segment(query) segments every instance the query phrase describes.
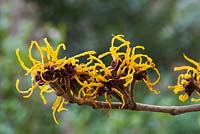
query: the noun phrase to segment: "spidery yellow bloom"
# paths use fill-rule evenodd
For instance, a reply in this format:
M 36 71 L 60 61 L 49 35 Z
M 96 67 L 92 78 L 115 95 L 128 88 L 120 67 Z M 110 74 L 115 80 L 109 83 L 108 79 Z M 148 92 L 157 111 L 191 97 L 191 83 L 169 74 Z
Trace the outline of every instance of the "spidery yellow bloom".
M 76 56 L 68 58 L 66 57 L 58 59 L 58 54 L 60 49 L 66 50 L 66 46 L 63 44 L 59 44 L 55 50 L 54 50 L 50 44 L 47 40 L 45 37 L 44 41 L 46 46 L 40 46 L 38 42 L 36 41 L 32 41 L 30 45 L 29 50 L 28 56 L 31 62 L 32 62 L 32 66 L 31 67 L 27 67 L 21 58 L 19 53 L 19 49 L 16 49 L 16 53 L 18 60 L 22 67 L 26 72 L 25 76 L 26 75 L 31 75 L 32 79 L 32 85 L 29 89 L 25 90 L 21 90 L 19 87 L 19 79 L 16 80 L 16 87 L 17 91 L 23 94 L 24 94 L 23 98 L 29 98 L 32 94 L 36 87 L 39 87 L 40 91 L 40 96 L 44 104 L 48 103 L 43 93 L 51 94 L 56 92 L 57 98 L 55 102 L 52 107 L 53 112 L 53 116 L 56 123 L 58 123 L 55 116 L 55 111 L 59 112 L 63 110 L 67 110 L 63 107 L 63 104 L 66 104 L 71 99 L 69 96 L 73 96 L 73 91 L 68 91 L 67 87 L 66 78 L 67 80 L 68 76 L 71 81 L 75 76 L 80 75 L 82 74 L 83 70 L 88 70 L 83 68 L 86 66 L 84 64 L 80 65 L 78 65 L 79 60 L 77 58 L 83 56 L 95 54 L 95 52 L 94 51 L 90 51 L 76 55 Z M 39 53 L 41 58 L 41 60 L 39 60 L 35 59 L 32 55 L 32 50 L 34 46 L 35 46 Z M 71 95 L 68 96 L 69 100 L 64 100 L 61 96 L 67 92 Z M 70 84 L 76 83 L 78 82 L 74 81 Z
M 152 59 L 148 55 L 135 53 L 136 49 L 140 49 L 144 50 L 144 46 L 136 46 L 131 48 L 129 41 L 125 40 L 123 35 L 117 35 L 112 37 L 111 46 L 109 51 L 102 54 L 97 57 L 94 55 L 96 51 L 89 51 L 76 55 L 72 57 L 68 57 L 58 58 L 59 51 L 61 48 L 66 51 L 66 46 L 63 44 L 59 44 L 56 49 L 53 49 L 51 45 L 45 37 L 44 41 L 46 46 L 42 46 L 36 41 L 32 41 L 30 45 L 28 56 L 32 63 L 31 67 L 26 66 L 21 58 L 19 53 L 19 49 L 16 49 L 16 53 L 18 60 L 22 67 L 26 71 L 26 75 L 31 75 L 31 87 L 26 90 L 21 90 L 19 87 L 19 79 L 16 80 L 16 88 L 20 93 L 24 94 L 23 98 L 29 98 L 38 86 L 40 90 L 40 96 L 44 104 L 47 104 L 47 101 L 43 93 L 52 94 L 56 94 L 57 97 L 52 107 L 54 121 L 58 124 L 55 114 L 61 111 L 68 110 L 63 106 L 68 103 L 76 103 L 81 104 L 90 101 L 96 108 L 97 106 L 96 101 L 106 101 L 111 111 L 112 109 L 112 103 L 114 99 L 121 103 L 120 109 L 133 104 L 131 97 L 132 90 L 128 88 L 130 84 L 134 83 L 135 81 L 139 81 L 143 80 L 151 91 L 156 94 L 160 93 L 152 87 L 159 82 L 160 76 L 159 72 L 156 67 Z M 154 82 L 151 82 L 147 73 L 147 69 L 152 69 L 157 73 L 158 77 Z M 38 50 L 41 59 L 39 60 L 33 57 L 32 52 L 33 46 Z M 102 58 L 106 56 L 112 56 L 112 61 L 110 65 L 105 64 L 102 59 Z M 79 63 L 79 58 L 84 56 L 88 56 L 87 63 Z M 115 45 L 116 41 L 121 44 L 118 46 Z M 104 108 L 103 103 L 102 104 L 102 108 Z M 122 50 L 125 48 L 125 51 Z
M 105 101 L 108 102 L 111 110 L 111 105 L 113 96 L 123 103 L 120 108 L 124 108 L 126 104 L 130 103 L 129 99 L 127 87 L 133 82 L 142 80 L 146 83 L 150 90 L 156 94 L 160 93 L 152 87 L 157 84 L 160 78 L 160 75 L 152 59 L 148 55 L 142 54 L 136 54 L 134 50 L 139 49 L 145 50 L 143 46 L 136 46 L 132 48 L 130 46 L 130 42 L 124 39 L 124 35 L 117 35 L 113 37 L 111 43 L 110 51 L 104 53 L 98 56 L 98 58 L 94 56 L 90 56 L 89 59 L 93 64 L 91 65 L 87 64 L 90 66 L 90 70 L 88 73 L 89 79 L 83 82 L 79 82 L 82 87 L 79 91 L 79 96 L 78 94 L 79 99 L 83 98 L 90 100 L 97 100 L 100 96 L 104 95 Z M 158 74 L 158 78 L 155 82 L 151 82 L 147 73 L 147 69 L 152 69 Z M 112 57 L 112 61 L 109 66 L 105 65 L 101 59 L 104 57 L 109 55 Z M 115 46 L 116 41 L 122 43 L 118 46 Z M 125 51 L 121 50 L 125 47 Z
M 109 68 L 113 72 L 115 76 L 120 77 L 120 79 L 125 80 L 124 87 L 126 87 L 130 84 L 135 80 L 143 80 L 147 85 L 150 90 L 156 94 L 160 93 L 152 87 L 156 84 L 157 84 L 160 78 L 160 74 L 153 61 L 148 55 L 142 54 L 136 54 L 135 51 L 136 49 L 140 49 L 144 50 L 145 48 L 142 46 L 136 46 L 132 48 L 130 46 L 130 42 L 125 40 L 123 35 L 117 35 L 112 38 L 110 51 L 100 55 L 99 58 L 102 58 L 109 54 L 112 56 L 113 60 Z M 158 76 L 158 78 L 153 82 L 151 82 L 148 75 L 147 74 L 147 70 L 149 69 L 153 69 L 156 73 Z M 118 46 L 115 46 L 115 41 L 120 41 L 122 44 Z M 125 52 L 119 50 L 124 47 L 126 48 Z
M 196 66 L 197 67 L 188 66 L 184 66 L 176 67 L 175 66 L 174 71 L 180 71 L 184 70 L 187 72 L 183 74 L 179 74 L 177 82 L 178 83 L 174 86 L 168 86 L 169 89 L 173 90 L 175 94 L 178 94 L 179 92 L 183 92 L 183 94 L 179 95 L 179 100 L 183 102 L 187 100 L 193 93 L 197 93 L 195 94 L 200 95 L 200 63 L 197 62 L 191 59 L 185 55 L 183 55 L 186 60 Z M 191 98 L 191 101 L 195 102 L 199 102 L 200 100 L 200 98 Z
M 104 95 L 106 103 L 107 101 L 111 109 L 112 95 L 114 94 L 120 98 L 121 98 L 122 104 L 123 105 L 119 108 L 123 108 L 125 105 L 125 101 L 122 93 L 116 89 L 118 85 L 118 83 L 116 83 L 120 80 L 112 78 L 112 73 L 101 60 L 96 57 L 92 56 L 90 56 L 89 59 L 91 59 L 96 62 L 95 64 L 90 66 L 91 71 L 89 73 L 88 71 L 89 79 L 86 79 L 88 80 L 81 83 L 80 81 L 81 88 L 79 91 L 78 97 L 79 99 L 84 98 L 93 102 L 99 98 L 100 96 Z

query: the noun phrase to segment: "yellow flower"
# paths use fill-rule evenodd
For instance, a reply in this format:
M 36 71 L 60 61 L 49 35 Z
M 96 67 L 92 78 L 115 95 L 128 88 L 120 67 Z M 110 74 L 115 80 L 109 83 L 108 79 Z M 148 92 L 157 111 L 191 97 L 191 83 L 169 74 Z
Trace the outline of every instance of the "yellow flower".
M 33 41 L 31 42 L 29 50 L 29 58 L 33 65 L 30 68 L 26 66 L 24 62 L 22 60 L 19 54 L 19 49 L 16 49 L 16 53 L 18 60 L 20 63 L 22 67 L 26 72 L 25 76 L 30 74 L 32 78 L 32 87 L 27 90 L 23 91 L 19 89 L 19 79 L 17 79 L 16 84 L 17 89 L 20 93 L 25 94 L 27 94 L 23 97 L 27 98 L 31 96 L 33 92 L 33 91 L 38 85 L 42 85 L 39 87 L 42 93 L 41 94 L 41 98 L 43 98 L 44 105 L 45 103 L 46 105 L 46 100 L 44 96 L 43 97 L 43 92 L 51 93 L 54 91 L 50 90 L 51 91 L 47 90 L 50 88 L 49 85 L 45 84 L 45 82 L 52 82 L 56 80 L 56 79 L 49 80 L 45 80 L 44 75 L 41 75 L 49 70 L 45 69 L 50 66 L 54 66 L 56 64 L 62 63 L 65 59 L 65 58 L 58 60 L 57 58 L 57 54 L 59 51 L 60 47 L 63 47 L 64 51 L 66 48 L 64 44 L 57 45 L 59 46 L 57 48 L 54 52 L 53 49 L 49 44 L 46 38 L 44 40 L 45 44 L 46 42 L 46 47 L 40 47 L 38 43 L 39 42 Z M 41 61 L 39 61 L 33 58 L 32 53 L 32 49 L 34 45 L 35 45 L 39 52 L 41 57 Z M 47 57 L 44 56 L 44 52 L 48 53 L 47 54 Z M 39 76 L 40 78 L 40 80 L 36 80 Z M 35 80 L 38 82 L 34 82 Z
M 66 46 L 63 44 L 59 44 L 55 50 L 54 50 L 50 44 L 47 40 L 45 37 L 44 41 L 46 45 L 47 46 L 40 46 L 38 42 L 36 41 L 32 41 L 29 48 L 29 52 L 28 56 L 31 62 L 32 62 L 32 66 L 31 67 L 27 67 L 21 58 L 19 53 L 19 49 L 16 49 L 16 53 L 18 60 L 22 67 L 26 72 L 25 76 L 26 75 L 31 75 L 32 87 L 26 90 L 20 90 L 19 87 L 19 79 L 16 80 L 16 88 L 20 93 L 24 94 L 23 98 L 29 98 L 32 94 L 36 87 L 39 87 L 40 91 L 40 96 L 44 104 L 48 103 L 43 93 L 51 94 L 56 92 L 57 98 L 55 102 L 52 107 L 53 112 L 53 116 L 56 123 L 58 123 L 55 116 L 55 112 L 57 111 L 59 112 L 63 110 L 67 110 L 63 107 L 63 104 L 65 104 L 69 101 L 74 98 L 72 97 L 74 93 L 72 90 L 67 88 L 68 82 L 67 84 L 67 79 L 70 81 L 74 77 L 78 75 L 80 75 L 85 71 L 87 71 L 85 63 L 80 65 L 78 64 L 79 60 L 77 58 L 83 56 L 95 54 L 95 52 L 94 51 L 90 51 L 76 55 L 73 57 L 68 58 L 66 57 L 62 58 L 58 58 L 58 54 L 61 47 L 64 50 L 66 50 Z M 40 54 L 41 60 L 37 60 L 32 56 L 32 52 L 33 46 L 35 46 Z M 64 100 L 61 96 L 64 94 L 68 94 L 68 100 Z
M 112 74 L 111 70 L 106 67 L 106 66 L 101 60 L 94 56 L 90 56 L 89 58 L 96 62 L 95 64 L 90 66 L 91 70 L 92 71 L 88 72 L 89 77 L 90 78 L 83 82 L 79 81 L 81 88 L 79 91 L 78 99 L 84 98 L 93 102 L 99 98 L 99 96 L 104 95 L 105 99 L 108 103 L 111 109 L 112 96 L 114 95 L 119 97 L 122 102 L 122 104 L 120 108 L 123 108 L 125 105 L 124 93 L 120 91 L 119 87 L 117 87 L 121 85 L 120 79 L 116 78 L 113 77 Z
M 183 102 L 185 101 L 195 92 L 198 94 L 196 95 L 200 95 L 200 63 L 197 62 L 189 58 L 185 55 L 183 55 L 186 60 L 196 66 L 196 68 L 195 68 L 191 66 L 184 66 L 176 67 L 175 66 L 174 71 L 179 71 L 186 70 L 186 73 L 182 74 L 179 74 L 177 82 L 178 83 L 174 86 L 168 86 L 169 89 L 173 90 L 175 94 L 180 93 L 178 92 L 182 92 L 184 93 L 179 96 L 179 100 Z M 191 101 L 195 102 L 199 102 L 200 100 L 200 99 L 195 98 L 191 98 Z
M 160 74 L 152 60 L 148 55 L 142 54 L 136 54 L 134 50 L 139 49 L 145 50 L 143 46 L 136 46 L 132 48 L 130 46 L 130 42 L 124 39 L 122 35 L 117 35 L 113 37 L 111 43 L 110 51 L 104 53 L 98 56 L 98 58 L 92 55 L 89 58 L 91 65 L 89 63 L 90 71 L 88 71 L 89 79 L 83 81 L 79 81 L 81 87 L 78 97 L 79 99 L 83 98 L 91 101 L 98 100 L 99 96 L 104 95 L 105 101 L 107 101 L 111 110 L 111 104 L 113 96 L 118 100 L 122 102 L 122 104 L 120 108 L 124 108 L 126 104 L 130 104 L 130 99 L 129 92 L 127 88 L 132 82 L 137 81 L 143 80 L 147 85 L 150 90 L 156 94 L 160 93 L 152 87 L 157 84 L 160 78 Z M 155 82 L 151 82 L 147 73 L 147 69 L 152 69 L 158 74 L 158 78 Z M 107 66 L 104 63 L 101 59 L 107 55 L 111 55 L 113 60 L 112 59 L 111 65 Z M 121 42 L 120 46 L 115 46 L 115 41 Z M 125 51 L 122 50 L 125 46 Z M 78 76 L 77 79 L 78 82 Z
M 29 98 L 38 86 L 40 90 L 40 96 L 44 104 L 48 103 L 43 93 L 52 94 L 56 94 L 57 97 L 52 107 L 54 121 L 58 124 L 55 113 L 60 111 L 67 110 L 63 105 L 70 102 L 80 104 L 85 102 L 86 100 L 91 102 L 96 108 L 95 102 L 101 100 L 103 95 L 105 100 L 110 107 L 110 112 L 112 108 L 111 104 L 114 96 L 117 101 L 122 103 L 119 108 L 123 108 L 127 105 L 134 103 L 131 98 L 131 89 L 128 89 L 128 86 L 136 81 L 144 81 L 150 90 L 156 94 L 160 93 L 152 87 L 157 84 L 160 78 L 160 74 L 155 65 L 153 61 L 148 55 L 144 54 L 137 54 L 135 49 L 140 49 L 144 50 L 144 46 L 136 46 L 132 48 L 130 46 L 130 42 L 124 39 L 124 35 L 117 35 L 113 37 L 111 43 L 110 51 L 106 52 L 102 54 L 97 57 L 94 56 L 95 52 L 93 51 L 89 51 L 76 55 L 72 57 L 68 57 L 58 58 L 59 51 L 61 48 L 66 51 L 66 46 L 63 44 L 59 44 L 54 50 L 45 37 L 44 41 L 47 46 L 41 46 L 37 41 L 32 41 L 30 45 L 28 57 L 32 63 L 31 67 L 26 66 L 21 58 L 19 53 L 19 49 L 16 49 L 16 53 L 18 60 L 22 67 L 26 71 L 26 75 L 31 75 L 32 86 L 26 90 L 21 90 L 19 87 L 19 79 L 16 80 L 16 88 L 20 93 L 24 94 L 23 98 Z M 150 69 L 154 70 L 157 73 L 158 77 L 154 82 L 151 82 L 149 76 L 147 72 Z M 108 67 L 102 60 L 103 57 L 107 56 L 109 54 L 112 58 L 112 62 Z M 36 47 L 40 55 L 40 60 L 35 59 L 32 54 L 33 47 Z M 87 62 L 88 63 L 80 63 L 78 58 L 83 56 L 89 56 Z M 114 46 L 116 41 L 122 43 L 118 46 Z M 125 48 L 125 51 L 122 50 Z
M 98 57 L 101 58 L 102 58 L 109 54 L 112 56 L 113 60 L 109 68 L 112 70 L 116 73 L 115 75 L 125 80 L 124 86 L 126 87 L 130 84 L 135 80 L 143 80 L 147 85 L 150 90 L 156 94 L 160 93 L 152 87 L 156 84 L 157 84 L 160 78 L 160 74 L 155 65 L 153 61 L 148 55 L 142 54 L 136 54 L 135 51 L 136 49 L 140 49 L 144 50 L 145 48 L 142 46 L 136 46 L 132 48 L 130 46 L 130 42 L 125 40 L 123 35 L 115 35 L 117 36 L 113 36 L 111 43 L 110 51 L 103 54 Z M 156 73 L 158 76 L 158 78 L 154 81 L 156 82 L 151 82 L 147 73 L 148 68 L 149 69 L 153 69 Z M 114 45 L 116 40 L 121 42 L 122 44 L 118 46 L 116 46 Z M 125 52 L 119 50 L 124 47 L 126 48 Z

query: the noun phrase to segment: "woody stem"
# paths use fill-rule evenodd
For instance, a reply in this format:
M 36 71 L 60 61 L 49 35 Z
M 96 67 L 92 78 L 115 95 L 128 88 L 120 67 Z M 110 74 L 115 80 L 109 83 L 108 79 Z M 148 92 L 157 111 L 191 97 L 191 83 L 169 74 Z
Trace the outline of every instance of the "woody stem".
M 67 94 L 69 98 L 69 102 L 70 101 L 74 102 L 75 101 L 73 96 L 71 92 L 70 83 L 70 78 L 68 75 L 65 79 L 64 77 L 64 83 L 66 90 L 66 94 Z
M 196 104 L 184 106 L 165 106 L 153 105 L 140 103 L 136 103 L 136 107 L 134 109 L 130 106 L 127 106 L 122 109 L 126 110 L 139 111 L 158 112 L 163 113 L 168 113 L 172 115 L 177 115 L 190 112 L 195 112 L 200 111 L 200 104 Z M 110 108 L 108 103 L 103 101 L 95 101 L 96 106 L 98 106 L 95 108 L 102 108 L 102 104 L 104 108 Z M 113 102 L 111 103 L 112 109 L 120 109 L 118 108 L 122 105 L 121 102 Z M 93 105 L 90 101 L 86 101 L 82 104 L 84 105 L 93 106 Z
M 200 111 L 200 104 L 196 104 L 184 106 L 163 106 L 147 104 L 139 103 L 135 103 L 135 107 L 134 107 L 131 105 L 127 105 L 122 109 L 124 110 L 141 111 L 155 112 L 168 113 L 172 115 L 177 115 L 190 112 L 195 112 Z M 95 100 L 92 102 L 89 100 L 85 100 L 85 101 L 80 103 L 81 99 L 80 101 L 77 97 L 73 96 L 74 101 L 70 102 L 72 103 L 76 103 L 78 104 L 90 106 L 96 109 L 101 108 L 110 108 L 111 105 L 112 109 L 119 109 L 121 107 L 122 103 L 120 102 L 115 102 L 107 103 L 109 102 Z M 65 93 L 61 96 L 69 101 L 69 97 L 70 98 L 68 94 Z M 95 103 L 95 108 L 94 106 Z M 57 86 L 56 88 L 58 88 Z

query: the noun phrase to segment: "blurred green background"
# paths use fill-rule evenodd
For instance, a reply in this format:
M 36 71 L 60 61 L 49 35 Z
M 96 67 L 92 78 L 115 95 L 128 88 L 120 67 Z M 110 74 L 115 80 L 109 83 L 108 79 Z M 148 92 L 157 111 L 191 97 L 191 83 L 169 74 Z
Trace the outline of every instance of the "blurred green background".
M 200 113 L 191 113 L 175 116 L 161 113 L 139 112 L 119 110 L 114 110 L 109 117 L 100 110 L 94 110 L 90 107 L 73 105 L 68 106 L 69 111 L 56 114 L 61 125 L 56 125 L 53 120 L 51 106 L 54 98 L 52 96 L 48 98 L 49 102 L 48 105 L 44 105 L 41 100 L 37 91 L 28 99 L 23 99 L 21 94 L 17 93 L 15 89 L 15 82 L 16 78 L 21 78 L 22 82 L 20 86 L 25 89 L 30 86 L 30 79 L 23 76 L 24 72 L 17 61 L 15 54 L 15 49 L 20 48 L 23 59 L 28 63 L 27 52 L 30 41 L 35 40 L 42 42 L 44 37 L 48 37 L 51 43 L 55 45 L 62 42 L 67 44 L 68 50 L 59 56 L 65 55 L 70 56 L 88 50 L 94 50 L 100 53 L 108 50 L 112 36 L 112 34 L 124 34 L 127 39 L 131 41 L 133 46 L 137 44 L 145 46 L 145 52 L 153 58 L 157 65 L 161 73 L 161 82 L 155 87 L 161 90 L 161 94 L 157 96 L 148 91 L 145 85 L 141 83 L 136 85 L 136 100 L 143 103 L 163 105 L 186 105 L 192 102 L 180 103 L 177 96 L 167 89 L 167 85 L 175 85 L 177 73 L 173 73 L 173 66 L 187 64 L 182 55 L 184 53 L 190 57 L 198 61 L 200 57 L 199 53 L 200 49 L 199 43 L 200 39 L 200 0 L 194 0 L 122 0 L 111 1 L 105 0 L 14 0 L 0 0 L 0 99 L 0 134 L 51 134 L 55 133 L 64 134 L 99 134 L 122 133 L 131 134 L 135 133 L 140 134 L 153 133 L 151 134 L 196 133 L 200 133 Z

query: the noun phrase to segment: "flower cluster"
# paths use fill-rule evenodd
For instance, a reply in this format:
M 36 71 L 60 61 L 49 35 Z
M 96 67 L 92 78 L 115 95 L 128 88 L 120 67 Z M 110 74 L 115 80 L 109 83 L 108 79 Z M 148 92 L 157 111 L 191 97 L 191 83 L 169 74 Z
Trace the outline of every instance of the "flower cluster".
M 160 74 L 155 65 L 153 61 L 148 55 L 144 54 L 136 54 L 136 49 L 140 49 L 144 50 L 144 46 L 136 46 L 132 48 L 129 41 L 125 40 L 123 35 L 117 35 L 112 38 L 110 50 L 98 56 L 95 56 L 95 51 L 89 51 L 70 57 L 58 58 L 58 55 L 60 48 L 66 49 L 66 46 L 63 44 L 59 44 L 55 50 L 52 47 L 49 43 L 45 37 L 44 41 L 47 46 L 41 46 L 38 42 L 34 41 L 31 42 L 28 56 L 33 65 L 30 68 L 25 65 L 19 54 L 19 49 L 16 49 L 16 54 L 19 61 L 23 69 L 27 72 L 25 75 L 31 75 L 32 79 L 32 87 L 26 90 L 19 89 L 19 80 L 16 81 L 16 88 L 20 93 L 24 94 L 23 98 L 29 98 L 38 86 L 40 90 L 40 95 L 45 105 L 47 101 L 43 93 L 56 94 L 57 97 L 52 107 L 54 120 L 57 124 L 58 122 L 55 115 L 56 110 L 58 112 L 65 110 L 67 110 L 64 106 L 64 104 L 71 103 L 84 104 L 86 101 L 92 103 L 97 108 L 96 101 L 106 101 L 111 109 L 113 100 L 121 102 L 121 106 L 118 108 L 123 108 L 134 103 L 133 98 L 132 92 L 133 88 L 129 88 L 132 84 L 138 81 L 144 81 L 149 89 L 151 91 L 156 94 L 160 92 L 152 87 L 159 82 Z M 153 69 L 158 76 L 158 78 L 152 83 L 146 70 Z M 32 50 L 35 46 L 40 54 L 41 60 L 38 60 L 32 56 Z M 107 56 L 111 56 L 112 58 L 110 65 L 106 65 L 103 61 L 103 58 Z M 87 56 L 88 58 L 86 63 L 80 63 L 78 58 Z M 121 45 L 116 46 L 116 42 Z
M 176 95 L 178 92 L 182 92 L 184 93 L 179 96 L 179 100 L 183 101 L 183 102 L 187 100 L 193 93 L 197 93 L 195 94 L 200 95 L 200 63 L 197 62 L 189 58 L 185 55 L 184 54 L 184 58 L 189 62 L 196 66 L 197 67 L 188 66 L 184 66 L 176 67 L 175 66 L 174 71 L 180 71 L 184 70 L 187 72 L 183 74 L 180 74 L 178 77 L 177 84 L 174 86 L 168 86 L 169 89 L 173 90 Z M 200 100 L 200 99 L 194 98 L 192 98 L 191 101 L 195 102 L 199 102 Z
M 74 92 L 69 88 L 71 84 L 72 85 L 71 87 L 75 86 L 77 83 L 75 82 L 75 78 L 80 79 L 84 77 L 86 72 L 87 72 L 86 64 L 79 64 L 79 62 L 78 58 L 82 56 L 91 55 L 96 53 L 94 51 L 90 51 L 76 55 L 76 56 L 69 58 L 65 57 L 60 59 L 58 58 L 58 54 L 61 47 L 65 50 L 66 48 L 67 47 L 63 44 L 59 44 L 57 48 L 54 50 L 47 40 L 45 37 L 44 41 L 46 45 L 47 46 L 40 46 L 37 41 L 32 41 L 30 45 L 29 52 L 29 58 L 33 65 L 29 68 L 25 65 L 21 58 L 19 54 L 19 49 L 16 49 L 16 54 L 19 61 L 23 69 L 27 72 L 25 75 L 31 75 L 32 79 L 32 87 L 26 90 L 20 90 L 19 87 L 19 79 L 17 79 L 16 84 L 16 88 L 20 93 L 24 94 L 23 98 L 29 98 L 32 94 L 36 87 L 39 87 L 40 91 L 40 96 L 43 101 L 44 104 L 48 103 L 43 93 L 47 93 L 49 94 L 54 93 L 58 96 L 54 103 L 52 107 L 53 112 L 53 116 L 56 123 L 58 123 L 55 116 L 55 112 L 57 111 L 59 112 L 63 110 L 68 110 L 62 106 L 69 102 L 74 100 L 73 96 Z M 39 52 L 41 57 L 41 61 L 35 59 L 32 55 L 32 50 L 33 46 L 35 46 Z M 68 99 L 64 99 L 64 97 L 66 98 Z
M 105 100 L 110 104 L 110 108 L 111 108 L 112 96 L 113 96 L 123 103 L 122 104 L 120 108 L 122 108 L 126 105 L 130 104 L 132 101 L 130 97 L 130 89 L 128 89 L 128 85 L 129 85 L 133 82 L 143 80 L 147 85 L 150 90 L 156 94 L 160 93 L 152 87 L 159 81 L 160 77 L 160 75 L 152 59 L 148 56 L 144 54 L 136 54 L 134 50 L 139 49 L 145 50 L 143 46 L 136 46 L 132 48 L 130 46 L 130 42 L 125 40 L 123 35 L 117 35 L 112 38 L 111 44 L 110 51 L 104 53 L 98 56 L 98 58 L 93 56 L 89 57 L 89 58 L 93 60 L 94 65 L 90 66 L 92 70 L 89 74 L 89 79 L 84 83 L 80 83 L 82 87 L 79 92 L 79 98 L 85 97 L 86 98 L 90 98 L 90 100 L 96 99 L 100 96 L 104 94 L 105 96 Z M 158 74 L 158 78 L 155 82 L 151 82 L 147 73 L 147 69 L 152 69 Z M 111 64 L 107 67 L 103 62 L 101 59 L 107 55 L 111 55 L 112 59 Z M 122 44 L 118 46 L 115 46 L 115 45 L 116 40 Z M 125 52 L 119 50 L 124 47 L 125 47 Z

